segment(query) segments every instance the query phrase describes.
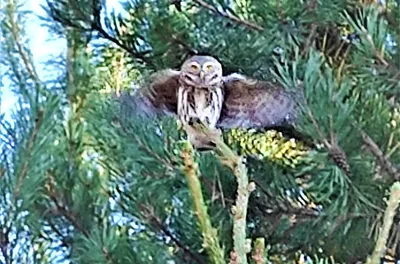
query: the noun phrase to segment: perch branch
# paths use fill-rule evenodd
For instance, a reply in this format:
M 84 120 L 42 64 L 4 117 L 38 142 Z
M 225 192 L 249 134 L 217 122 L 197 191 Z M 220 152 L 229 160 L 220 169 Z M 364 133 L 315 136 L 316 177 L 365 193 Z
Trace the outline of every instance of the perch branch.
M 213 6 L 204 1 L 200 0 L 193 0 L 193 2 L 206 9 L 207 9 L 216 14 L 226 18 L 239 24 L 246 26 L 246 27 L 260 31 L 262 31 L 265 29 L 264 28 L 258 25 L 253 22 L 247 21 L 239 18 L 235 16 L 220 10 L 219 10 Z
M 232 208 L 233 220 L 233 239 L 234 247 L 231 253 L 231 263 L 247 264 L 247 254 L 250 250 L 247 245 L 246 238 L 246 222 L 248 202 L 251 191 L 255 190 L 255 185 L 253 182 L 249 184 L 246 165 L 242 157 L 240 157 L 233 152 L 230 147 L 225 144 L 219 135 L 219 134 L 209 130 L 204 126 L 200 124 L 195 126 L 194 131 L 198 132 L 197 137 L 209 141 L 214 146 L 220 157 L 222 163 L 231 168 L 236 178 L 238 184 L 235 204 Z
M 400 182 L 395 182 L 392 186 L 390 195 L 386 210 L 385 211 L 383 224 L 380 231 L 372 256 L 367 260 L 367 264 L 371 264 L 380 263 L 380 260 L 384 255 L 386 251 L 386 245 L 389 235 L 391 227 L 393 223 L 393 219 L 396 213 L 397 208 L 400 202 Z
M 210 220 L 202 193 L 201 186 L 198 176 L 199 172 L 198 164 L 194 160 L 194 150 L 192 145 L 188 142 L 186 142 L 183 147 L 181 154 L 183 161 L 184 166 L 183 169 L 192 197 L 195 215 L 197 216 L 200 229 L 202 233 L 203 239 L 203 245 L 207 252 L 211 263 L 224 264 L 224 252 L 220 245 L 216 229 L 213 228 Z
M 254 248 L 252 256 L 252 258 L 256 264 L 261 264 L 266 263 L 265 256 L 265 239 L 263 238 L 257 238 L 254 244 Z

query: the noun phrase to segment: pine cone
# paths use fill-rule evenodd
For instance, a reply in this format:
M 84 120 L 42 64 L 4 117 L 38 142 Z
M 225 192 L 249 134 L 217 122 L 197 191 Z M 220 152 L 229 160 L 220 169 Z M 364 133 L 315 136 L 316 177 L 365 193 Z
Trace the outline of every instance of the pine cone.
M 338 146 L 337 145 L 333 145 L 329 150 L 329 154 L 332 159 L 339 168 L 347 175 L 351 174 L 350 173 L 350 166 L 348 163 L 347 157 L 345 152 Z

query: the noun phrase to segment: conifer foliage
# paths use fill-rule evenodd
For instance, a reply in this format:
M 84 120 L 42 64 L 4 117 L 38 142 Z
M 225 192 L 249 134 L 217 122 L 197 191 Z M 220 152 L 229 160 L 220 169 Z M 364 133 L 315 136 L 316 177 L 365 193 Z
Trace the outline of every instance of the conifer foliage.
M 66 41 L 65 53 L 47 63 L 56 69 L 47 79 L 40 78 L 29 47 L 25 30 L 27 15 L 17 0 L 2 0 L 0 4 L 0 71 L 4 79 L 1 85 L 10 87 L 19 100 L 11 116 L 0 114 L 0 263 L 221 263 L 357 263 L 377 263 L 385 257 L 400 258 L 399 217 L 397 210 L 400 194 L 400 64 L 399 1 L 337 0 L 333 1 L 197 0 L 128 0 L 121 2 L 121 9 L 112 11 L 109 1 L 87 0 L 49 0 L 44 7 L 48 15 L 44 20 L 51 34 Z M 203 152 L 197 151 L 185 140 L 185 134 L 172 116 L 143 116 L 133 107 L 134 92 L 145 84 L 150 73 L 167 68 L 178 68 L 185 58 L 194 54 L 210 54 L 223 64 L 225 74 L 237 72 L 259 79 L 277 81 L 287 90 L 301 90 L 304 95 L 299 106 L 301 114 L 295 128 L 298 133 L 306 136 L 311 142 L 294 141 L 280 133 L 279 128 L 256 135 L 254 131 L 231 131 L 216 141 L 216 150 Z

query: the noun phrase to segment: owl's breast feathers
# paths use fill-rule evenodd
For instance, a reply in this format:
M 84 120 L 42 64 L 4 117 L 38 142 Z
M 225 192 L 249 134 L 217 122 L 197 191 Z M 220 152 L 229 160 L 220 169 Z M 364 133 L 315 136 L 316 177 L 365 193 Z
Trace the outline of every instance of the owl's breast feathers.
M 204 123 L 211 128 L 215 128 L 220 116 L 222 106 L 223 96 L 222 87 L 197 87 L 189 86 L 181 84 L 178 90 L 178 116 L 183 123 L 188 123 L 189 119 L 193 118 L 198 119 Z

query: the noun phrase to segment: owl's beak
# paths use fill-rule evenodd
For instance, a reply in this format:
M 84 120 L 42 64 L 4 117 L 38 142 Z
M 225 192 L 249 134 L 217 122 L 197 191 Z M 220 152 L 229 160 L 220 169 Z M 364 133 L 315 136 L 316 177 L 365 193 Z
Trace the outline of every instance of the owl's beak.
M 200 71 L 200 79 L 203 80 L 204 80 L 204 75 L 205 75 L 204 71 Z

